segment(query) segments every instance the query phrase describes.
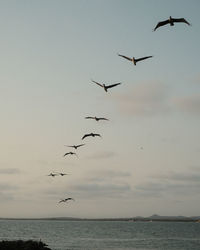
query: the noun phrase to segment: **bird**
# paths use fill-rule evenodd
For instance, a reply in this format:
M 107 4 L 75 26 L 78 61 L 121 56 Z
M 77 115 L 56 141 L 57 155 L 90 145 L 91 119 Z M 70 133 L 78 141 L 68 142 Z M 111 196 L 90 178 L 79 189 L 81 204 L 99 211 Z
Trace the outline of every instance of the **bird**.
M 137 62 L 150 58 L 154 57 L 152 56 L 148 56 L 140 58 L 137 58 L 137 59 L 134 57 L 131 58 L 120 54 L 117 55 L 121 57 L 122 57 L 128 60 L 133 62 L 133 63 L 135 66 Z
M 64 146 L 75 148 L 73 149 L 77 149 L 82 146 L 86 144 L 80 144 L 78 145 L 66 145 Z
M 154 29 L 154 31 L 158 28 L 167 24 L 170 24 L 170 26 L 174 26 L 175 21 L 176 22 L 180 22 L 185 23 L 189 25 L 191 25 L 186 19 L 182 18 L 172 18 L 170 15 L 169 19 L 162 21 L 158 22 L 158 23 Z
M 95 81 L 91 80 L 94 84 L 95 83 L 103 88 L 104 88 L 105 92 L 107 92 L 107 89 L 114 87 L 121 84 L 122 83 L 118 83 L 110 85 L 101 84 Z
M 61 176 L 69 175 L 70 174 L 60 173 L 58 172 L 57 174 Z
M 93 137 L 97 136 L 101 137 L 101 135 L 96 133 L 97 134 L 93 133 L 89 133 L 91 134 L 85 134 L 82 138 L 82 140 L 87 137 L 92 136 Z
M 93 119 L 97 121 L 104 120 L 108 121 L 110 120 L 106 118 L 96 117 L 97 116 L 92 117 L 88 116 L 89 117 L 85 117 L 85 119 Z
M 72 198 L 70 197 L 68 198 L 62 199 L 58 202 L 60 203 L 62 202 L 66 202 L 70 200 L 76 201 Z
M 64 154 L 63 157 L 67 156 L 68 155 L 76 155 L 76 156 L 78 155 L 74 152 L 68 152 Z
M 50 176 L 53 177 L 57 176 L 57 174 L 51 173 L 48 175 L 46 176 Z

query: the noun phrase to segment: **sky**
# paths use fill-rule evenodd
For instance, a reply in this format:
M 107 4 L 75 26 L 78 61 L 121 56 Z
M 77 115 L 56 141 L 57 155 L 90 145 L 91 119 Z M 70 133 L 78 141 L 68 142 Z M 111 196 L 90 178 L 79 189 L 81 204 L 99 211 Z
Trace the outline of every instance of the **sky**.
M 91 218 L 149 216 L 153 214 L 195 216 L 200 214 L 200 131 L 200 72 L 199 65 L 200 47 L 200 21 L 199 17 L 200 1 L 196 0 L 125 0 L 58 0 L 29 1 L 23 0 L 1 0 L 0 5 L 0 28 L 1 32 L 0 49 L 0 112 L 1 116 L 0 129 L 0 217 L 72 217 Z M 170 15 L 176 18 L 183 17 L 193 25 L 178 23 L 171 27 L 167 25 L 152 32 L 157 23 L 167 19 Z M 117 55 L 118 53 L 130 57 L 154 56 L 147 60 L 139 62 L 135 67 L 131 62 Z M 93 83 L 91 79 L 108 85 L 118 82 L 122 84 L 105 92 L 102 88 Z M 78 157 L 71 155 L 63 157 L 64 153 L 74 150 L 63 145 L 74 145 L 86 143 L 76 151 Z M 110 121 L 85 120 L 86 116 L 106 117 Z M 81 139 L 85 133 L 99 133 L 102 137 Z M 58 204 L 59 200 L 72 196 L 76 201 Z M 47 175 L 53 172 L 61 172 L 69 175 L 52 177 Z

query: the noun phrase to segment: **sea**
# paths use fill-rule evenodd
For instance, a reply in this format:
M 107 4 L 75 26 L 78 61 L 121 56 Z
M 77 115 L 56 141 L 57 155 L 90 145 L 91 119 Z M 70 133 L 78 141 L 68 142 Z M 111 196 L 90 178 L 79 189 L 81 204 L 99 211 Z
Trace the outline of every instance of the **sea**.
M 200 223 L 190 222 L 145 222 L 123 221 L 80 221 L 58 220 L 0 220 L 0 241 L 5 240 L 30 240 L 41 240 L 48 245 L 49 248 L 53 250 L 99 250 L 120 250 L 124 249 L 127 250 L 131 249 L 142 250 L 156 249 L 165 250 L 200 250 Z

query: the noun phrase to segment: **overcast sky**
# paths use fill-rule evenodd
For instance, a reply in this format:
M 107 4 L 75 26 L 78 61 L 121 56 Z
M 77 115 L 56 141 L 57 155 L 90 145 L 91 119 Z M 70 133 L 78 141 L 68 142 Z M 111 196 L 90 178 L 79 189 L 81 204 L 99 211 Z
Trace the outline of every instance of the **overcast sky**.
M 200 0 L 75 0 L 43 0 L 27 1 L 1 0 L 0 5 L 0 28 L 1 32 L 0 49 L 0 165 L 0 217 L 47 217 L 51 216 L 100 217 L 148 216 L 155 213 L 162 215 L 200 215 L 200 75 L 199 63 L 200 49 L 200 21 L 199 16 Z M 158 22 L 167 19 L 170 15 L 177 18 L 184 17 L 192 26 L 179 22 L 172 27 L 167 25 L 152 31 Z M 117 55 L 118 53 L 131 57 L 154 56 L 147 60 L 138 62 L 137 66 Z M 105 92 L 102 88 L 91 82 L 91 79 L 107 84 L 121 82 L 122 84 Z M 77 152 L 78 157 L 71 155 L 63 157 L 65 153 L 71 150 L 63 145 L 71 145 L 85 143 Z M 109 121 L 84 120 L 84 116 L 94 116 L 107 117 Z M 103 136 L 81 140 L 84 133 L 99 133 Z M 66 204 L 58 204 L 58 200 L 72 196 L 76 200 Z M 46 176 L 54 171 L 66 173 L 70 175 L 52 177 Z

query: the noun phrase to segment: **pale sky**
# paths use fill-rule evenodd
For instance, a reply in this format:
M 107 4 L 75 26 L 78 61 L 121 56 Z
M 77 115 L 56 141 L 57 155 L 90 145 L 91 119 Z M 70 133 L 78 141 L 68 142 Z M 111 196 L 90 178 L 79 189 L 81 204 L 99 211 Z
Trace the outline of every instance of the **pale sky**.
M 162 215 L 183 215 L 188 216 L 199 215 L 200 207 L 200 75 L 199 63 L 200 49 L 200 0 L 194 0 L 68 0 L 37 0 L 33 1 L 19 0 L 0 0 L 0 28 L 1 32 L 0 51 L 0 112 L 1 116 L 0 129 L 0 217 L 48 217 L 55 216 L 84 217 L 88 218 L 146 216 L 156 213 Z M 179 22 L 172 27 L 166 25 L 152 32 L 158 21 L 166 20 L 170 15 L 175 18 L 184 17 L 192 26 Z M 153 58 L 140 62 L 135 66 L 130 62 L 118 56 L 118 53 L 131 57 L 153 56 Z M 63 145 L 72 145 L 82 143 L 87 144 L 76 151 L 78 156 L 62 156 L 71 149 Z M 91 82 L 91 79 L 107 84 L 123 83 L 105 93 L 103 89 Z M 105 117 L 111 120 L 98 122 L 84 119 L 85 115 Z M 88 138 L 82 141 L 83 134 L 92 132 L 100 133 L 102 138 Z M 54 171 L 68 173 L 68 176 L 51 178 L 47 175 Z M 58 200 L 72 196 L 76 200 L 66 204 L 58 204 Z

